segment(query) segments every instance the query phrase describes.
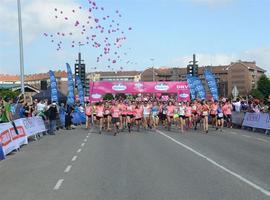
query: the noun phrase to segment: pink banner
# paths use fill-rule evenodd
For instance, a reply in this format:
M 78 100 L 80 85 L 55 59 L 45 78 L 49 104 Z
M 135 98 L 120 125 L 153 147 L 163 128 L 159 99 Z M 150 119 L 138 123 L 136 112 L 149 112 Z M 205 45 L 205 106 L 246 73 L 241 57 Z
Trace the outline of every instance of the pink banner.
M 180 100 L 183 101 L 189 100 L 189 90 L 187 82 L 131 82 L 119 81 L 116 81 L 112 82 L 91 82 L 90 85 L 90 100 L 93 101 L 99 101 L 102 99 L 102 95 L 109 93 L 115 94 L 118 93 L 132 94 L 143 93 L 177 93 L 178 95 L 178 99 L 182 99 Z

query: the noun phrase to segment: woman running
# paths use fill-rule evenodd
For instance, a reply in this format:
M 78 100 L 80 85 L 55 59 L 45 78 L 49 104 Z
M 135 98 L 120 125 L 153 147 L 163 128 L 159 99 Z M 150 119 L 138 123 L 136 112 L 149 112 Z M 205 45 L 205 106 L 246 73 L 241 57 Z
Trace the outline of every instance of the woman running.
M 97 103 L 96 110 L 96 118 L 99 123 L 99 134 L 101 134 L 103 126 L 104 110 L 104 106 L 102 102 L 98 102 L 100 103 Z
M 215 101 L 211 103 L 210 108 L 210 114 L 212 121 L 211 120 L 212 126 L 212 127 L 216 127 L 216 130 L 218 130 L 217 123 L 217 115 L 218 101 L 215 100 Z
M 126 119 L 129 133 L 131 132 L 132 121 L 134 116 L 134 109 L 135 109 L 134 105 L 132 105 L 130 101 L 129 101 L 127 105 L 127 115 Z
M 89 129 L 90 127 L 91 122 L 92 118 L 92 104 L 91 106 L 90 102 L 86 102 L 85 108 L 86 120 L 86 129 Z
M 185 107 L 182 102 L 180 103 L 179 104 L 178 110 L 179 118 L 179 127 L 182 133 L 184 132 L 185 117 Z
M 205 103 L 205 99 L 202 103 L 202 109 L 201 107 L 202 111 L 203 127 L 204 130 L 207 135 L 208 132 L 208 121 L 209 109 L 210 109 L 206 102 Z
M 171 125 L 173 118 L 175 106 L 173 105 L 171 101 L 169 101 L 169 103 L 167 107 L 167 114 L 166 112 L 167 116 L 168 127 L 168 131 L 172 130 L 171 129 Z
M 150 118 L 151 108 L 148 102 L 146 101 L 145 100 L 143 107 L 143 124 L 145 129 L 150 128 L 151 130 L 150 122 Z
M 189 102 L 187 102 L 185 109 L 185 120 L 187 129 L 190 128 L 191 130 L 192 126 L 192 107 L 191 107 Z
M 221 132 L 224 125 L 224 115 L 222 109 L 223 106 L 221 102 L 218 104 L 217 113 L 217 130 L 219 129 Z
M 159 114 L 159 107 L 156 101 L 155 101 L 151 109 L 152 125 L 154 128 L 155 129 L 156 129 L 159 123 L 159 116 L 158 118 Z
M 228 128 L 232 128 L 232 113 L 233 107 L 230 101 L 231 100 L 226 100 L 226 103 L 223 105 L 222 110 L 224 114 L 226 120 L 226 124 Z
M 143 110 L 140 104 L 138 103 L 136 106 L 134 112 L 135 110 L 135 120 L 137 128 L 138 133 L 139 132 L 142 119 L 143 114 Z
M 107 102 L 106 101 L 104 108 L 104 117 L 106 125 L 106 130 L 109 131 L 110 131 L 111 116 L 111 105 Z
M 121 112 L 120 107 L 117 101 L 116 101 L 114 105 L 111 107 L 112 123 L 114 127 L 114 135 L 115 137 L 117 133 L 119 133 L 120 120 L 120 116 Z

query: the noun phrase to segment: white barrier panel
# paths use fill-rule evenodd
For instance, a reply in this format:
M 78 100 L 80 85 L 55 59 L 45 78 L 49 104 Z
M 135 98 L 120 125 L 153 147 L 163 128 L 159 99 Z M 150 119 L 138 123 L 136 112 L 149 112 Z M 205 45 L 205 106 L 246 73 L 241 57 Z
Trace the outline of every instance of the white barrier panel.
M 26 133 L 27 137 L 30 137 L 42 132 L 45 132 L 46 130 L 45 124 L 42 118 L 43 117 L 30 117 L 28 118 L 22 118 L 14 121 L 17 127 L 18 126 L 23 126 Z
M 270 129 L 270 114 L 268 113 L 246 113 L 244 119 L 243 124 L 241 125 L 254 128 L 266 129 L 266 130 Z
M 236 125 L 240 125 L 241 126 L 243 122 L 245 113 L 241 112 L 232 112 L 232 116 L 231 114 L 232 118 L 232 123 Z
M 0 125 L 0 139 L 2 151 L 4 155 L 5 156 L 16 149 L 18 149 L 21 145 L 29 143 L 28 142 L 27 137 L 24 130 L 23 126 L 18 126 L 16 127 L 18 132 L 18 135 L 15 130 L 11 123 L 5 123 Z
M 0 159 L 4 157 L 11 152 L 19 148 L 23 145 L 28 143 L 28 137 L 30 137 L 42 132 L 46 131 L 45 125 L 43 119 L 40 117 L 33 117 L 29 118 L 24 118 L 16 120 L 14 122 L 16 126 L 16 131 L 12 123 L 6 123 L 0 124 L 0 146 L 1 150 L 0 152 L 4 155 L 0 155 Z

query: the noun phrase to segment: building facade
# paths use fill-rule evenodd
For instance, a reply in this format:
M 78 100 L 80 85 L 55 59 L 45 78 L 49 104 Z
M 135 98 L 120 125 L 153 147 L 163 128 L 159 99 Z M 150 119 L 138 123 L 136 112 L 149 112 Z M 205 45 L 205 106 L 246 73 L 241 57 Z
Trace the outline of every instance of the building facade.
M 219 94 L 222 96 L 231 96 L 233 87 L 236 86 L 239 92 L 239 95 L 245 96 L 245 95 L 249 94 L 252 89 L 256 88 L 256 84 L 259 79 L 266 71 L 256 65 L 256 62 L 238 61 L 232 63 L 228 65 L 218 66 L 211 66 L 199 67 L 198 71 L 198 75 L 207 91 L 205 92 L 209 93 L 208 87 L 203 74 L 205 69 L 209 69 L 215 74 L 218 87 Z M 149 68 L 142 72 L 141 77 L 141 81 L 186 81 L 187 68 L 168 68 L 162 67 L 164 68 Z

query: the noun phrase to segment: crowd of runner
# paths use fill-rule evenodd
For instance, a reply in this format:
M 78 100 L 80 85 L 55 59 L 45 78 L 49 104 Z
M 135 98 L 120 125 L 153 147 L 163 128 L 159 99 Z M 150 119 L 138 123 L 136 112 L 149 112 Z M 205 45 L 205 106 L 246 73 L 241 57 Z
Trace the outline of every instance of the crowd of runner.
M 237 109 L 237 102 L 233 105 L 230 100 L 216 101 L 200 101 L 196 100 L 191 102 L 178 102 L 171 100 L 161 102 L 159 101 L 141 101 L 119 100 L 100 102 L 93 104 L 87 102 L 85 107 L 86 121 L 86 128 L 90 128 L 91 122 L 95 122 L 95 124 L 98 128 L 100 134 L 104 131 L 113 131 L 114 136 L 121 131 L 127 130 L 129 132 L 136 131 L 140 131 L 140 129 L 155 129 L 159 126 L 164 126 L 167 130 L 171 130 L 172 125 L 178 128 L 181 133 L 187 132 L 187 131 L 192 129 L 196 130 L 200 128 L 204 133 L 208 133 L 208 120 L 211 119 L 211 124 L 217 130 L 222 131 L 223 127 L 226 126 L 230 128 L 232 127 L 232 113 L 233 109 Z

